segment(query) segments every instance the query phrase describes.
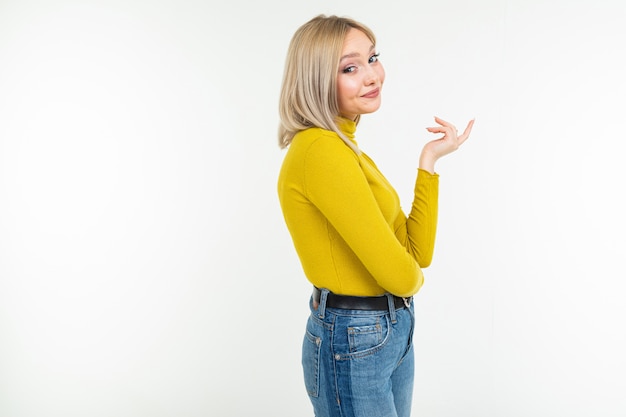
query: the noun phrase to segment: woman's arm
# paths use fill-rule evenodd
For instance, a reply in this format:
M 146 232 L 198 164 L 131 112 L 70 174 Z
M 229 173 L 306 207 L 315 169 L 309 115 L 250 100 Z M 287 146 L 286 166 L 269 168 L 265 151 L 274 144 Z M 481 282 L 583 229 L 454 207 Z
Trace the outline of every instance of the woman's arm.
M 437 174 L 432 174 L 419 168 L 414 188 L 414 197 L 408 217 L 401 211 L 394 223 L 394 230 L 397 238 L 416 261 L 420 267 L 425 268 L 429 266 L 433 258 L 437 225 L 438 209 L 438 196 L 439 178 Z
M 414 258 L 422 268 L 429 266 L 433 258 L 437 225 L 438 209 L 438 176 L 435 172 L 435 164 L 438 159 L 456 150 L 469 136 L 475 120 L 471 120 L 462 135 L 458 136 L 456 128 L 452 124 L 436 117 L 435 121 L 441 126 L 426 128 L 432 133 L 443 133 L 443 136 L 428 143 L 424 146 L 420 159 L 418 175 L 415 186 L 413 203 L 408 218 L 401 214 L 396 221 L 394 227 L 397 238 Z

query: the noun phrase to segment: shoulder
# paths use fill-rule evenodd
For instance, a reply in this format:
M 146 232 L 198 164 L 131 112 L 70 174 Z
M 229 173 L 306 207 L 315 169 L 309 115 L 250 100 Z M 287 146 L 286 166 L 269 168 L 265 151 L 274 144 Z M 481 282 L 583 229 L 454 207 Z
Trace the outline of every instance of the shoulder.
M 312 128 L 300 132 L 294 137 L 286 153 L 281 172 L 281 178 L 300 181 L 303 186 L 312 187 L 316 184 L 322 187 L 326 187 L 331 183 L 345 180 L 361 173 L 359 156 L 334 132 L 318 128 Z
M 358 157 L 352 149 L 348 147 L 344 141 L 334 132 L 319 128 L 311 128 L 300 132 L 293 138 L 289 152 L 299 156 L 298 158 L 307 163 L 318 163 L 329 164 L 347 160 L 358 161 Z

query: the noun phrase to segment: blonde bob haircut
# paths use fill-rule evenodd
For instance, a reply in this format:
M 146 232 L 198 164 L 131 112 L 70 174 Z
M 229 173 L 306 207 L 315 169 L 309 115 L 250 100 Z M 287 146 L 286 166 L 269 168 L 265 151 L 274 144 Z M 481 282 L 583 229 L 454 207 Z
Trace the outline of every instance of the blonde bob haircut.
M 375 36 L 369 28 L 351 19 L 343 17 L 319 15 L 304 24 L 295 32 L 288 48 L 279 103 L 280 125 L 278 135 L 280 148 L 286 148 L 298 132 L 315 126 L 337 133 L 355 153 L 360 153 L 357 147 L 343 135 L 337 125 L 340 116 L 337 95 L 337 76 L 339 72 L 339 63 L 345 37 L 352 28 L 360 30 L 375 44 Z

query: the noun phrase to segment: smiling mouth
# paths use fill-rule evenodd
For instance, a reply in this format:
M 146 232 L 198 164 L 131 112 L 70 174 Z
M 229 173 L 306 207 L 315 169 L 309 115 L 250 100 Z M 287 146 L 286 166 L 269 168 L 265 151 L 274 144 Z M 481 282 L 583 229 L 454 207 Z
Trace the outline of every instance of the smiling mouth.
M 368 98 L 374 98 L 378 96 L 380 91 L 379 88 L 377 88 L 371 91 L 366 94 L 365 94 L 361 97 Z

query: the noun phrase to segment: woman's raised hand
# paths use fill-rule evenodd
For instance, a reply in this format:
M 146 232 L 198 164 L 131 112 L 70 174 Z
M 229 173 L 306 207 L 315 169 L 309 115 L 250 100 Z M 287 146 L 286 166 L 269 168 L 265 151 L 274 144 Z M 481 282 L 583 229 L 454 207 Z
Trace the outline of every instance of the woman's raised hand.
M 439 133 L 443 135 L 437 139 L 431 141 L 426 144 L 423 149 L 420 158 L 420 168 L 428 171 L 434 173 L 434 166 L 436 161 L 440 158 L 456 150 L 468 139 L 474 123 L 474 119 L 470 120 L 463 133 L 460 136 L 455 126 L 451 123 L 437 117 L 435 117 L 435 121 L 440 126 L 428 127 L 427 130 L 432 133 Z

